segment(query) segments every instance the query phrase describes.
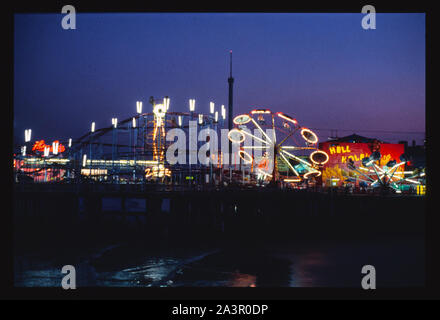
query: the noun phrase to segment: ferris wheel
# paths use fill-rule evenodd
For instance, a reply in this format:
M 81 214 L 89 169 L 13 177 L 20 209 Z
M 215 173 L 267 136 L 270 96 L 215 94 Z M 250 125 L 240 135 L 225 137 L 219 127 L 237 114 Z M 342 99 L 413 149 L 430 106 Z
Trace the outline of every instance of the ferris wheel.
M 329 159 L 328 154 L 318 149 L 318 137 L 313 131 L 305 127 L 300 126 L 297 120 L 288 115 L 281 112 L 273 112 L 268 109 L 256 109 L 247 114 L 236 116 L 233 121 L 236 127 L 229 132 L 228 137 L 231 142 L 239 145 L 238 154 L 245 164 L 250 165 L 259 182 L 270 182 L 283 181 L 287 183 L 298 183 L 308 180 L 313 180 L 321 175 L 320 169 Z

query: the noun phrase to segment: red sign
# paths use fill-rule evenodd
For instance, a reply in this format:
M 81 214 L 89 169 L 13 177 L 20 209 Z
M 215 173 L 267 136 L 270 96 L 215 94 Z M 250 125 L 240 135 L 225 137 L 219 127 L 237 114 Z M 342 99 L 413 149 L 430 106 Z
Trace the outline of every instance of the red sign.
M 377 164 L 381 167 L 385 166 L 390 160 L 395 160 L 400 163 L 399 157 L 404 153 L 404 144 L 370 143 L 359 143 L 337 142 L 324 142 L 319 144 L 319 149 L 326 152 L 329 156 L 329 161 L 324 165 L 322 173 L 322 179 L 323 183 L 335 182 L 337 185 L 341 185 L 347 178 L 353 175 L 353 172 L 347 166 L 349 160 L 354 161 L 355 166 L 358 167 L 362 166 L 361 162 L 363 158 L 370 156 L 373 151 L 379 151 L 381 155 L 381 159 Z M 403 166 L 397 170 L 404 170 Z
M 36 141 L 32 149 L 32 151 L 37 151 L 44 152 L 45 148 L 47 147 L 49 148 L 49 152 L 53 152 L 53 146 L 51 145 L 46 145 L 44 140 L 38 140 L 40 141 Z M 65 151 L 65 149 L 64 145 L 60 144 L 58 140 L 56 140 L 52 143 L 58 143 L 58 153 L 61 153 Z

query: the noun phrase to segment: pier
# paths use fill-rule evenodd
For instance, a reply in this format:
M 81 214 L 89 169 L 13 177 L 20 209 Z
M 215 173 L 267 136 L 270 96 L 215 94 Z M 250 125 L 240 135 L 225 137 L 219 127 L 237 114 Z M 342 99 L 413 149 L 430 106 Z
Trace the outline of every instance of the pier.
M 175 245 L 207 242 L 219 244 L 256 246 L 273 241 L 294 242 L 306 240 L 319 241 L 349 239 L 359 239 L 366 240 L 384 236 L 409 235 L 419 236 L 424 234 L 426 197 L 395 195 L 384 196 L 376 195 L 339 194 L 332 192 L 312 192 L 304 190 L 254 189 L 247 190 L 230 188 L 198 191 L 194 190 L 170 191 L 144 185 L 136 190 L 133 185 L 113 185 L 105 189 L 102 185 L 63 186 L 51 189 L 49 185 L 32 185 L 26 187 L 17 185 L 14 194 L 14 217 L 16 229 L 14 234 L 19 244 L 19 239 L 32 239 L 36 242 L 59 243 L 68 244 L 71 239 L 76 246 L 78 242 L 121 241 L 138 241 L 158 245 L 169 242 Z

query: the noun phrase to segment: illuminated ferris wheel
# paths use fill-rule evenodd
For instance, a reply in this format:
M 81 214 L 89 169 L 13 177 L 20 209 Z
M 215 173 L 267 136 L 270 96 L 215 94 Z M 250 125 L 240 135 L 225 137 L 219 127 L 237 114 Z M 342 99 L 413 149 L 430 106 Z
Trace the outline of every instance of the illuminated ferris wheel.
M 247 114 L 243 114 L 234 118 L 235 128 L 229 132 L 228 137 L 231 142 L 240 145 L 238 154 L 245 164 L 250 165 L 259 182 L 282 181 L 289 183 L 299 183 L 306 180 L 313 180 L 321 175 L 320 167 L 329 160 L 329 156 L 324 151 L 318 150 L 318 136 L 311 130 L 299 125 L 297 120 L 281 112 L 275 113 L 268 109 L 256 109 Z

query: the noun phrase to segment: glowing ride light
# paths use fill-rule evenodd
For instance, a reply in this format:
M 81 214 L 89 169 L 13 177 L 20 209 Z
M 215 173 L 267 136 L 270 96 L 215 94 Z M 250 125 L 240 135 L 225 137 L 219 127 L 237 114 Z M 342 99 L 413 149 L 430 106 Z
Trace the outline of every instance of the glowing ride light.
M 296 170 L 291 164 L 282 153 L 280 154 L 284 161 L 291 169 L 295 174 L 295 175 L 299 176 L 298 172 Z
M 306 166 L 307 167 L 312 168 L 312 165 L 306 161 L 288 152 L 284 150 L 282 150 L 282 154 L 283 153 L 289 157 L 295 160 L 300 162 Z
M 72 145 L 72 140 L 73 139 L 69 138 L 68 143 L 68 144 L 69 149 Z
M 214 102 L 210 102 L 210 113 L 213 114 L 215 110 L 215 106 Z
M 289 179 L 289 172 L 294 173 L 293 181 L 298 182 L 305 178 L 319 177 L 321 174 L 317 167 L 329 162 L 329 158 L 328 154 L 317 149 L 317 147 L 309 144 L 317 144 L 318 138 L 314 132 L 306 128 L 301 128 L 298 124 L 297 120 L 281 112 L 273 113 L 268 109 L 256 109 L 247 114 L 243 114 L 235 117 L 233 121 L 236 126 L 235 130 L 228 135 L 229 140 L 236 143 L 241 143 L 249 138 L 262 143 L 262 145 L 244 145 L 240 148 L 247 151 L 267 149 L 273 150 L 269 154 L 266 152 L 263 158 L 256 166 L 257 179 L 265 178 L 270 176 L 272 181 Z M 297 131 L 306 142 L 306 146 L 296 145 L 287 145 L 292 142 L 297 143 L 295 139 L 289 140 Z M 314 152 L 309 155 L 311 163 L 292 153 L 295 151 L 307 152 L 309 150 Z M 252 134 L 248 128 L 242 126 L 251 122 L 259 136 Z M 300 168 L 293 164 L 289 158 L 302 165 Z M 278 132 L 285 136 L 277 141 Z M 279 163 L 286 164 L 280 172 Z M 272 129 L 266 133 L 262 126 Z M 244 159 L 249 160 L 249 159 L 241 154 Z M 295 124 L 289 127 L 288 123 Z M 248 156 L 253 157 L 250 151 Z M 287 132 L 281 128 L 288 129 Z M 280 125 L 276 124 L 277 119 Z M 269 166 L 270 162 L 274 166 Z M 271 121 L 267 118 L 271 117 Z M 287 177 L 285 175 L 287 169 Z
M 26 156 L 26 146 L 22 146 L 21 148 L 22 156 Z
M 254 124 L 266 138 L 269 143 L 272 143 L 272 141 L 269 137 L 256 121 L 252 118 L 251 119 L 251 120 Z M 276 141 L 275 135 L 274 137 L 274 141 Z
M 228 138 L 231 142 L 236 143 L 240 143 L 244 141 L 245 139 L 245 137 L 242 131 L 238 129 L 231 129 L 228 134 Z M 237 136 L 237 135 L 241 137 L 239 139 Z
M 165 117 L 166 113 L 167 110 L 165 105 L 161 104 L 156 104 L 153 109 L 153 112 L 156 116 L 157 117 L 161 118 Z
M 87 154 L 84 154 L 83 157 L 82 166 L 85 167 L 87 162 Z
M 256 110 L 252 110 L 251 113 L 252 114 L 271 114 L 271 111 L 268 109 L 254 109 Z
M 296 125 L 298 124 L 297 120 L 281 112 L 277 112 L 276 115 L 281 118 L 287 121 L 294 123 Z
M 246 114 L 242 114 L 242 115 L 237 116 L 233 119 L 233 123 L 237 125 L 243 125 L 251 121 L 251 117 L 250 116 Z
M 218 122 L 218 111 L 215 111 L 215 122 Z
M 305 140 L 310 143 L 312 144 L 316 144 L 318 142 L 318 138 L 314 132 L 309 129 L 305 128 L 304 127 L 301 131 L 301 134 L 304 139 Z
M 182 116 L 178 116 L 178 124 L 180 128 L 182 125 Z
M 252 163 L 253 161 L 253 159 L 251 155 L 245 151 L 240 149 L 238 153 L 240 158 L 246 163 Z
M 134 116 L 132 119 L 132 127 L 135 128 L 136 128 L 136 120 Z
M 165 121 L 164 119 L 166 115 L 167 111 L 167 105 L 169 105 L 169 98 L 165 96 L 164 104 L 153 104 L 154 124 L 153 135 L 152 140 L 153 138 L 153 146 L 152 144 L 153 152 L 153 160 L 157 162 L 163 161 L 165 157 L 165 142 L 164 140 L 166 135 L 165 128 Z
M 295 178 L 287 178 L 282 181 L 289 183 L 295 182 L 299 182 L 303 180 L 299 177 Z
M 375 163 L 381 160 L 381 152 L 375 151 L 369 157 L 363 158 L 361 162 L 364 167 L 359 167 L 360 171 L 354 166 L 354 162 L 349 163 L 349 168 L 357 172 L 370 181 L 359 179 L 358 180 L 370 183 L 370 187 L 373 187 L 379 184 L 383 187 L 387 188 L 389 187 L 393 189 L 397 192 L 400 191 L 399 186 L 400 183 L 407 182 L 420 185 L 420 181 L 411 179 L 419 176 L 418 173 L 414 174 L 414 171 L 404 171 L 406 170 L 397 171 L 398 167 L 405 165 L 406 161 L 406 157 L 402 154 L 400 157 L 401 162 L 397 163 L 397 160 L 389 160 L 385 166 L 381 167 Z M 372 179 L 370 175 L 375 175 L 375 179 Z M 409 173 L 410 177 L 406 177 Z M 365 174 L 361 172 L 362 170 Z
M 311 172 L 306 172 L 308 173 L 304 174 L 304 178 L 307 179 L 311 176 L 318 177 L 322 174 L 321 173 L 320 171 L 309 171 Z
M 318 165 L 322 165 L 326 164 L 329 160 L 329 155 L 325 152 L 321 150 L 317 150 L 313 152 L 312 152 L 309 157 L 312 162 L 313 163 Z M 320 155 L 325 157 L 325 160 L 319 161 L 320 160 L 315 157 Z
M 203 114 L 199 114 L 198 119 L 199 119 L 199 123 L 200 125 L 203 124 Z

